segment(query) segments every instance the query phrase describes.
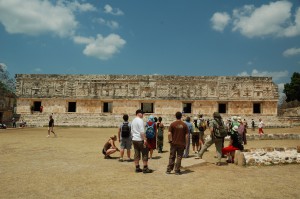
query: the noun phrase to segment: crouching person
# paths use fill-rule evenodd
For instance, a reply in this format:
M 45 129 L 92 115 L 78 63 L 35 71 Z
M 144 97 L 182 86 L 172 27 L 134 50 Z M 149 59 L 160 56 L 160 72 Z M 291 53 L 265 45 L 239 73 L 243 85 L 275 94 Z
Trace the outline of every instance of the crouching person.
M 234 126 L 230 135 L 230 139 L 229 146 L 226 147 L 222 149 L 222 153 L 223 155 L 227 155 L 227 163 L 234 163 L 234 155 L 236 150 L 243 150 L 244 148 L 243 144 L 241 143 L 243 142 L 242 139 L 241 135 L 238 132 L 238 126 Z
M 111 137 L 110 137 L 108 141 L 105 144 L 102 151 L 103 155 L 105 155 L 104 159 L 105 158 L 106 159 L 110 159 L 113 157 L 109 156 L 117 151 L 119 151 L 119 150 L 115 145 L 115 141 L 117 140 L 117 136 L 115 135 Z

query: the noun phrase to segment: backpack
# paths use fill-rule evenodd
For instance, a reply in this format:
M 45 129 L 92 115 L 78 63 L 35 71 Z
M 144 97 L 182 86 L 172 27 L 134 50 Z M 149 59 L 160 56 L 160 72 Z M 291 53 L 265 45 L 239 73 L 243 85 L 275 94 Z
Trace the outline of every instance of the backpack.
M 130 135 L 130 130 L 129 123 L 128 122 L 124 122 L 121 129 L 121 134 L 122 138 L 128 138 Z
M 205 131 L 206 129 L 205 130 L 206 126 L 206 122 L 204 120 L 200 120 L 199 129 L 201 131 Z
M 213 121 L 213 128 L 214 136 L 218 138 L 223 138 L 227 136 L 227 131 L 226 126 L 225 126 L 223 121 L 221 121 L 220 125 L 217 121 Z
M 149 126 L 147 122 L 146 127 L 146 133 L 145 131 L 146 135 L 146 139 L 147 138 L 151 139 L 155 137 L 155 130 L 154 125 L 155 127 L 155 122 L 153 122 L 152 125 Z

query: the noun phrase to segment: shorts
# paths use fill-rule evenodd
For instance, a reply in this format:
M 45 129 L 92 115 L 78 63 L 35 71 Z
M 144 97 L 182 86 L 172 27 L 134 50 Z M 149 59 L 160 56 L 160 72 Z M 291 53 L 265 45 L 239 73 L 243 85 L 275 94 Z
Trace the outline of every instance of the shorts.
M 125 149 L 130 150 L 132 147 L 132 138 L 130 137 L 126 138 L 121 138 L 120 144 L 120 148 L 123 149 Z
M 53 131 L 53 127 L 48 127 L 48 131 L 54 132 Z
M 199 146 L 199 134 L 195 135 L 192 135 L 192 146 L 196 146 L 194 145 Z
M 144 161 L 148 161 L 148 155 L 149 151 L 148 147 L 144 146 L 144 141 L 132 141 L 134 148 L 134 158 L 135 162 L 137 160 L 139 161 L 141 158 L 141 153 L 142 155 L 142 160 Z

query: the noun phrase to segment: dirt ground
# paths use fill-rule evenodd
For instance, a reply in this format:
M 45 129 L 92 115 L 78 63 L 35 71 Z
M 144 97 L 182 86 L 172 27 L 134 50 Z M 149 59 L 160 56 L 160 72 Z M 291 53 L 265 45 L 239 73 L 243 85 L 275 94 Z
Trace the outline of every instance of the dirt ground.
M 106 160 L 101 153 L 103 145 L 109 136 L 117 133 L 117 129 L 93 128 L 66 128 L 58 127 L 54 129 L 58 134 L 58 138 L 46 138 L 47 128 L 32 128 L 0 130 L 0 198 L 120 198 L 124 199 L 129 198 L 209 198 L 268 198 L 272 199 L 277 198 L 300 198 L 300 165 L 265 166 L 261 167 L 240 167 L 232 164 L 219 167 L 214 165 L 215 160 L 214 156 L 215 150 L 214 146 L 209 148 L 209 152 L 205 153 L 203 158 L 208 162 L 205 164 L 183 169 L 183 175 L 179 176 L 164 174 L 168 163 L 169 147 L 166 142 L 164 146 L 164 153 L 160 154 L 154 152 L 155 159 L 149 160 L 149 167 L 155 171 L 150 174 L 134 173 L 134 162 L 118 162 L 118 154 L 113 154 L 114 159 Z M 250 141 L 245 148 L 273 146 L 287 147 L 300 145 L 300 140 L 279 140 L 277 141 Z M 300 133 L 300 127 L 295 128 L 265 129 L 265 133 Z M 257 133 L 253 132 L 249 129 L 249 133 Z

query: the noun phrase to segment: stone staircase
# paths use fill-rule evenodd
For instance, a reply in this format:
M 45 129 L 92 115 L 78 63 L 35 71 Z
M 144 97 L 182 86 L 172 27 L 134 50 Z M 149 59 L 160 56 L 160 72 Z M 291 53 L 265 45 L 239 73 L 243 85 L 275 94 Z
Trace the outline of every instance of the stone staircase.
M 105 113 L 58 113 L 53 115 L 54 120 L 56 126 L 63 126 L 86 127 L 118 127 L 123 120 L 121 115 L 117 114 Z M 252 116 L 240 116 L 244 119 L 245 118 L 250 128 L 251 119 L 255 119 L 256 125 L 258 124 L 258 120 L 260 117 L 264 121 L 266 128 L 277 127 L 283 127 L 300 126 L 300 117 L 285 117 L 263 116 L 256 117 Z M 45 113 L 35 112 L 32 114 L 21 114 L 19 121 L 23 120 L 27 122 L 27 126 L 35 127 L 39 127 L 48 126 L 49 118 L 50 113 Z M 163 118 L 163 122 L 165 126 L 169 126 L 175 119 L 175 115 L 160 115 L 152 114 L 157 117 L 161 116 Z M 132 114 L 133 115 L 129 115 L 129 120 L 132 121 L 136 116 Z M 145 122 L 150 114 L 145 114 L 144 120 Z M 183 117 L 190 116 L 193 120 L 193 116 L 187 114 Z M 230 117 L 228 116 L 224 116 L 224 120 Z M 212 119 L 207 117 L 204 119 Z

